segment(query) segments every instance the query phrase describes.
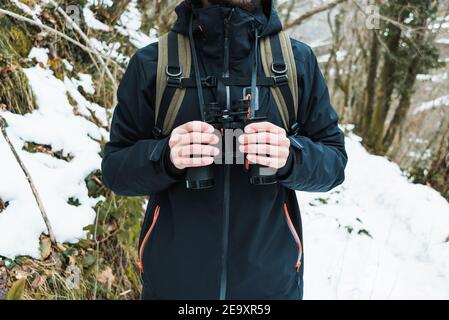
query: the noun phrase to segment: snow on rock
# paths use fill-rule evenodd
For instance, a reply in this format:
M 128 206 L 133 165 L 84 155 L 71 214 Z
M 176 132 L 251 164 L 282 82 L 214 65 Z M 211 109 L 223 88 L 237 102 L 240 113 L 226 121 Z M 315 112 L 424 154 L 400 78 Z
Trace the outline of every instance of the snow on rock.
M 305 254 L 305 299 L 449 299 L 449 243 L 445 241 L 449 235 L 449 204 L 440 194 L 430 187 L 409 182 L 397 165 L 382 157 L 370 155 L 362 146 L 358 137 L 351 135 L 347 140 L 347 148 L 349 160 L 344 184 L 328 194 L 299 193 L 303 221 Z
M 84 179 L 93 171 L 100 169 L 101 159 L 99 154 L 101 147 L 97 141 L 105 137 L 105 130 L 99 128 L 92 122 L 83 117 L 74 115 L 74 108 L 83 115 L 88 108 L 107 124 L 106 114 L 100 111 L 101 107 L 86 100 L 77 90 L 78 85 L 93 94 L 90 76 L 81 74 L 78 79 L 66 78 L 64 82 L 56 78 L 51 70 L 40 65 L 24 70 L 36 99 L 38 109 L 26 115 L 20 115 L 7 112 L 1 113 L 8 123 L 7 132 L 29 171 L 39 192 L 58 241 L 63 242 L 75 242 L 86 236 L 83 227 L 93 223 L 95 216 L 94 206 L 100 199 L 93 199 L 88 196 L 88 192 Z M 0 214 L 0 256 L 13 257 L 20 255 L 27 255 L 39 258 L 39 236 L 47 231 L 25 176 L 18 165 L 4 139 L 0 136 L 0 171 L 2 175 L 0 182 L 0 197 L 10 205 Z M 26 141 L 38 144 L 49 145 L 54 152 L 60 151 L 65 159 L 59 159 L 43 153 L 30 153 L 22 149 Z M 70 94 L 78 105 L 74 107 L 70 103 L 66 94 Z M 76 199 L 80 206 L 68 204 L 69 199 Z M 37 57 L 43 58 L 42 51 L 34 50 Z

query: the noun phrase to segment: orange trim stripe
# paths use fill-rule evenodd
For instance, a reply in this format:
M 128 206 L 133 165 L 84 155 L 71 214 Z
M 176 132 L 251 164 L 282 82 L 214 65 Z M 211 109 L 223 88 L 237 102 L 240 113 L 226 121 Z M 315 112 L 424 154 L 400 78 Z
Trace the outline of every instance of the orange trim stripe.
M 139 252 L 139 262 L 138 264 L 140 272 L 143 274 L 143 252 L 146 245 L 146 243 L 151 233 L 154 228 L 157 221 L 159 215 L 160 207 L 161 206 L 157 205 L 154 212 L 153 219 L 152 223 L 145 236 L 142 242 Z
M 287 221 L 289 227 L 292 234 L 294 238 L 297 243 L 299 252 L 297 261 L 296 266 L 298 272 L 301 266 L 302 251 L 303 253 L 302 244 L 300 238 L 294 226 L 289 213 L 288 208 L 286 203 L 284 203 L 284 211 Z

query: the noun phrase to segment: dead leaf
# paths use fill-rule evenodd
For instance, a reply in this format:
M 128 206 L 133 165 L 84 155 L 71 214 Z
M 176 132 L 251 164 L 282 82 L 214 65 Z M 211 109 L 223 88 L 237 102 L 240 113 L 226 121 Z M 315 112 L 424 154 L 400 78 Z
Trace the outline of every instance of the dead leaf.
M 9 300 L 21 300 L 23 297 L 23 295 L 26 283 L 26 278 L 22 278 L 22 279 L 17 280 L 12 286 L 8 292 L 7 295 L 6 299 Z
M 35 277 L 32 283 L 31 282 L 31 287 L 34 289 L 36 289 L 42 286 L 46 281 L 46 276 L 42 276 L 38 273 L 36 271 L 35 276 Z
M 114 276 L 111 268 L 110 267 L 106 267 L 106 269 L 99 274 L 97 278 L 98 282 L 99 282 L 102 284 L 107 284 L 108 291 L 109 290 L 110 290 L 114 281 L 115 281 L 115 276 Z
M 52 244 L 50 239 L 49 238 L 45 238 L 43 239 L 42 239 L 40 244 L 41 258 L 42 260 L 46 260 L 50 255 L 52 252 Z
M 61 268 L 63 264 L 61 260 L 61 259 L 58 254 L 53 251 L 52 251 L 49 257 L 49 261 L 58 269 L 60 269 Z

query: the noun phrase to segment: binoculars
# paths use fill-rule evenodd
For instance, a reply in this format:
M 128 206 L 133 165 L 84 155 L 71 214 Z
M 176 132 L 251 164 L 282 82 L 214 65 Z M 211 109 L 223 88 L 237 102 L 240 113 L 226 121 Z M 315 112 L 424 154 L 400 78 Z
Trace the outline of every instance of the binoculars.
M 245 127 L 251 123 L 265 121 L 267 117 L 249 117 L 249 111 L 250 99 L 241 99 L 233 102 L 230 110 L 221 108 L 220 104 L 216 102 L 212 102 L 206 105 L 205 112 L 205 121 L 210 124 L 217 130 L 221 132 L 222 139 L 221 140 L 222 149 L 221 157 L 222 163 L 227 164 L 231 159 L 233 163 L 240 161 L 245 164 L 249 177 L 250 183 L 254 185 L 264 185 L 273 184 L 277 182 L 275 169 L 249 163 L 245 156 L 240 153 L 237 149 L 238 142 L 235 134 L 228 135 L 227 133 L 234 132 L 239 129 L 241 133 Z M 203 167 L 189 168 L 186 173 L 186 187 L 189 189 L 204 189 L 213 187 L 214 183 L 213 170 L 212 165 Z M 231 146 L 232 150 L 227 149 Z

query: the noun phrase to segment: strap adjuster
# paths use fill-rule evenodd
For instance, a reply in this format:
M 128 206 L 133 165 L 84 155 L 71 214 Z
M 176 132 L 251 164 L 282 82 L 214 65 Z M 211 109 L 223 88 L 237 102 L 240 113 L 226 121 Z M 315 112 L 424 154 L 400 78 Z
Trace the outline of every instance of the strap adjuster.
M 217 85 L 217 78 L 214 76 L 206 76 L 202 81 L 203 84 L 207 87 L 216 87 Z
M 152 131 L 154 137 L 156 138 L 160 138 L 162 135 L 162 129 L 161 129 L 156 126 L 155 126 Z
M 182 88 L 182 77 L 174 77 L 168 76 L 167 79 L 167 86 L 170 87 Z
M 273 81 L 273 83 L 275 87 L 284 85 L 288 84 L 288 76 L 286 75 L 277 75 L 279 76 L 274 76 L 272 77 Z
M 286 64 L 282 63 L 272 63 L 272 68 L 271 68 L 273 73 L 278 74 L 278 75 L 287 73 L 288 69 L 288 66 Z

